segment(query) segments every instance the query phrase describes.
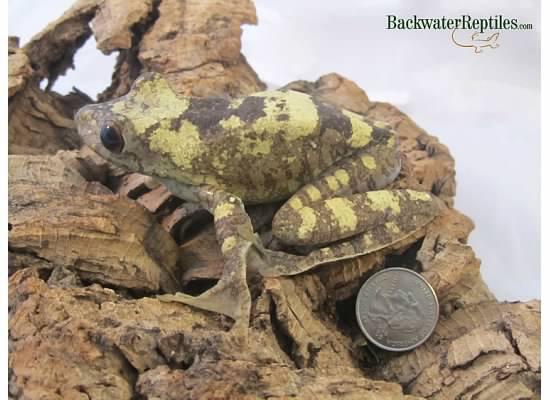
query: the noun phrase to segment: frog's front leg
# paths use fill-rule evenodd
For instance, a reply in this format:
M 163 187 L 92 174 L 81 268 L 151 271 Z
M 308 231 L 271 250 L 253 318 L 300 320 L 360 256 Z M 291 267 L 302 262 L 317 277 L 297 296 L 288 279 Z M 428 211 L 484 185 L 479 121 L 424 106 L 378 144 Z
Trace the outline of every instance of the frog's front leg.
M 283 253 L 267 251 L 266 255 L 270 257 L 269 267 L 260 265 L 259 272 L 265 276 L 294 275 L 308 270 L 318 265 L 366 254 L 386 247 L 411 235 L 430 222 L 440 211 L 439 201 L 432 194 L 410 190 L 375 190 L 385 186 L 395 178 L 399 170 L 399 160 L 395 155 L 394 150 L 386 147 L 363 151 L 332 167 L 316 181 L 305 186 L 284 204 L 274 217 L 273 224 L 273 233 L 282 242 L 293 245 L 321 245 L 336 242 L 336 244 L 315 250 L 306 256 L 294 256 Z M 358 190 L 373 189 L 373 191 L 354 193 Z
M 182 186 L 167 185 L 176 195 L 180 194 L 197 202 L 213 214 L 217 237 L 224 259 L 224 270 L 220 279 L 215 286 L 198 296 L 193 296 L 182 293 L 160 295 L 159 299 L 166 301 L 175 301 L 226 315 L 235 320 L 234 329 L 248 328 L 251 300 L 246 280 L 247 257 L 251 249 L 255 247 L 257 242 L 250 220 L 244 209 L 242 201 L 237 197 L 220 190 L 208 187 L 194 188 L 185 188 L 186 193 L 178 193 L 178 188 Z

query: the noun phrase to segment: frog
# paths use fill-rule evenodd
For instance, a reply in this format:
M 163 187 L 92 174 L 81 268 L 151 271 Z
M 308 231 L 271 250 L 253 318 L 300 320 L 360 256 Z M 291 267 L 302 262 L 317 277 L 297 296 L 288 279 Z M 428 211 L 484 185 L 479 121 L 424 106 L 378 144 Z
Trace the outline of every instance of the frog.
M 137 78 L 126 95 L 105 102 L 86 105 L 74 115 L 77 129 L 84 142 L 105 159 L 126 170 L 147 175 L 163 184 L 174 196 L 208 210 L 213 216 L 216 235 L 225 264 L 221 277 L 213 287 L 196 296 L 182 292 L 159 294 L 161 301 L 177 302 L 230 317 L 234 322 L 231 329 L 242 330 L 248 328 L 251 309 L 251 297 L 246 277 L 252 271 L 266 278 L 290 276 L 307 272 L 320 265 L 357 257 L 386 248 L 414 234 L 431 222 L 441 210 L 437 197 L 432 193 L 408 189 L 388 189 L 401 172 L 401 157 L 397 134 L 387 124 L 330 104 L 308 94 L 293 90 L 268 90 L 233 98 L 221 96 L 202 97 L 184 96 L 175 92 L 166 77 L 159 73 L 147 72 Z M 300 254 L 267 248 L 254 230 L 244 205 L 264 204 L 282 202 L 272 221 L 272 234 L 280 243 L 310 250 Z

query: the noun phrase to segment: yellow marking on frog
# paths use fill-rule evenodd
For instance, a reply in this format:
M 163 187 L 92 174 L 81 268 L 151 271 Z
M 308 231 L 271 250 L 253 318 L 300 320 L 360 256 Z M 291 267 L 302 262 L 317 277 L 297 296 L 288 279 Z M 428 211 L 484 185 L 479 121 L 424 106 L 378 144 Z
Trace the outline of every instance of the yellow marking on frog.
M 238 116 L 234 115 L 233 115 L 228 118 L 220 121 L 219 125 L 226 130 L 237 129 L 243 127 L 244 123 L 243 122 Z
M 342 169 L 339 169 L 334 172 L 334 175 L 338 181 L 339 181 L 342 186 L 343 187 L 347 187 L 349 183 L 350 179 L 349 175 L 346 170 Z
M 398 214 L 401 210 L 400 205 L 400 198 L 395 194 L 390 191 L 386 190 L 367 192 L 366 195 L 369 201 L 369 205 L 373 210 L 378 211 L 384 211 L 388 208 L 391 209 L 394 214 Z
M 428 193 L 424 192 L 421 192 L 413 190 L 407 189 L 406 192 L 408 193 L 409 197 L 412 200 L 425 201 L 431 201 L 431 197 Z
M 166 79 L 159 75 L 155 74 L 145 79 L 138 79 L 135 83 L 130 93 L 132 93 L 135 100 L 140 103 L 153 104 L 168 100 L 165 96 L 166 92 L 172 95 L 169 97 L 175 97 L 175 96 Z
M 230 236 L 226 238 L 225 238 L 221 246 L 221 249 L 222 253 L 225 253 L 229 251 L 233 248 L 234 248 L 237 243 L 237 238 L 234 236 Z
M 294 196 L 288 200 L 290 207 L 295 210 L 298 210 L 303 208 L 303 204 L 300 198 L 296 196 Z
M 376 168 L 376 160 L 373 156 L 366 154 L 364 154 L 360 156 L 361 161 L 365 167 L 366 168 L 371 170 Z
M 138 83 L 128 95 L 115 102 L 112 107 L 112 111 L 125 117 L 133 123 L 135 133 L 139 136 L 143 135 L 150 126 L 163 119 L 171 119 L 176 118 L 188 108 L 189 104 L 189 98 L 176 96 L 165 79 L 156 74 L 154 80 L 145 80 Z M 141 104 L 146 104 L 149 108 L 146 113 L 142 109 Z
M 362 234 L 363 238 L 363 244 L 365 247 L 366 248 L 370 248 L 374 242 L 374 241 L 371 234 L 372 233 L 366 232 Z
M 401 231 L 401 229 L 392 221 L 388 222 L 386 222 L 385 225 L 386 229 L 390 231 L 395 234 L 399 234 Z
M 271 153 L 273 142 L 273 138 L 270 136 L 262 138 L 258 137 L 255 138 L 244 134 L 247 131 L 253 134 L 253 130 L 248 127 L 237 115 L 233 115 L 228 118 L 220 121 L 219 125 L 227 131 L 240 129 L 243 134 L 239 135 L 239 141 L 237 142 L 237 146 L 241 154 L 247 154 L 256 156 L 261 155 L 267 155 Z
M 352 135 L 349 141 L 350 146 L 354 148 L 361 148 L 367 145 L 371 140 L 373 128 L 370 125 L 363 121 L 363 117 L 361 115 L 351 112 L 347 110 L 342 110 L 343 114 L 347 116 L 350 120 L 352 127 Z
M 337 222 L 340 228 L 345 231 L 355 231 L 357 227 L 358 221 L 357 217 L 354 203 L 345 198 L 337 197 L 330 199 L 326 200 L 325 205 L 331 211 L 333 215 L 333 219 Z
M 321 146 L 320 157 L 320 161 L 327 165 L 331 165 L 333 162 L 332 147 L 330 146 L 323 146 L 322 148 Z M 325 130 L 328 131 L 329 129 Z
M 305 190 L 311 202 L 315 202 L 319 201 L 322 197 L 321 193 L 316 187 L 312 185 L 307 185 L 309 186 L 306 186 Z
M 238 109 L 241 105 L 245 98 L 246 97 L 238 97 L 240 98 L 235 98 L 230 101 L 229 106 L 230 109 L 234 110 Z
M 303 184 L 299 181 L 295 179 L 291 179 L 287 181 L 287 188 L 288 192 L 292 193 L 296 192 L 299 188 L 303 186 Z
M 170 129 L 170 120 L 165 119 L 161 121 L 160 126 L 149 138 L 149 147 L 151 151 L 163 154 L 168 154 L 176 166 L 188 169 L 192 167 L 192 162 L 205 152 L 205 147 L 199 135 L 197 127 L 188 121 L 182 120 L 180 131 L 175 131 Z
M 214 157 L 212 160 L 212 164 L 217 170 L 222 171 L 225 167 L 225 160 L 220 157 Z
M 337 179 L 333 176 L 329 176 L 325 177 L 325 180 L 330 189 L 330 190 L 335 192 L 340 189 L 340 185 Z
M 227 203 L 222 203 L 217 206 L 214 211 L 214 214 L 216 218 L 216 220 L 219 220 L 233 214 L 235 206 L 234 204 L 229 203 L 225 202 Z
M 389 125 L 381 121 L 377 120 L 373 120 L 372 122 L 371 120 L 372 125 L 373 125 L 378 128 L 387 130 L 389 127 Z
M 317 109 L 310 96 L 294 91 L 281 92 L 279 91 L 268 91 L 251 94 L 251 96 L 260 97 L 264 97 L 264 106 L 263 110 L 266 115 L 255 120 L 251 128 L 256 132 L 267 132 L 273 136 L 280 132 L 285 132 L 285 140 L 292 141 L 313 134 L 317 128 L 319 119 Z M 286 114 L 289 119 L 282 120 L 278 120 L 276 116 Z M 276 105 L 282 103 L 282 107 Z
M 226 164 L 228 160 L 228 151 L 223 149 L 220 153 L 213 157 L 212 161 L 212 165 L 216 168 L 216 170 L 220 172 L 221 175 L 223 175 L 223 172 L 226 166 Z
M 301 239 L 308 239 L 311 235 L 316 226 L 317 220 L 315 212 L 311 207 L 305 207 L 297 211 L 300 216 L 302 221 L 298 229 L 297 235 Z
M 267 155 L 271 154 L 272 147 L 273 143 L 272 138 L 252 138 L 241 136 L 238 142 L 238 147 L 241 154 L 248 154 L 256 156 L 261 155 Z
M 208 176 L 201 176 L 202 183 L 208 185 L 215 187 L 219 187 L 220 185 L 220 184 L 216 179 L 215 177 L 210 176 L 206 175 Z

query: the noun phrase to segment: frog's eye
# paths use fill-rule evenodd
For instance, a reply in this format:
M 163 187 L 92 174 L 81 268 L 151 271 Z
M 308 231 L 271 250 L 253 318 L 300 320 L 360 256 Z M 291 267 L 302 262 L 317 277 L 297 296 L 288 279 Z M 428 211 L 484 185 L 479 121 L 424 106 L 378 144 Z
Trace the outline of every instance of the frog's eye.
M 105 148 L 112 152 L 116 153 L 120 153 L 124 146 L 124 139 L 118 128 L 115 125 L 107 123 L 101 128 L 100 133 L 100 138 L 102 143 Z

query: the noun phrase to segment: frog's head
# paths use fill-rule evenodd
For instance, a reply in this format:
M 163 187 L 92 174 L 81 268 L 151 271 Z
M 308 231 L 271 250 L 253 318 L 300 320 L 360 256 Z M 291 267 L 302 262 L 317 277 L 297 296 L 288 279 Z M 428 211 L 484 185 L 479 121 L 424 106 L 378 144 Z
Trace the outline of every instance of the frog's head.
M 138 78 L 125 96 L 103 103 L 87 105 L 78 111 L 75 118 L 79 134 L 85 143 L 91 147 L 103 157 L 117 165 L 129 170 L 145 173 L 151 173 L 150 167 L 159 154 L 152 154 L 149 145 L 149 137 L 157 131 L 162 128 L 163 123 L 174 118 L 187 107 L 187 99 L 177 97 L 170 87 L 168 83 L 160 74 L 152 73 L 146 73 Z

